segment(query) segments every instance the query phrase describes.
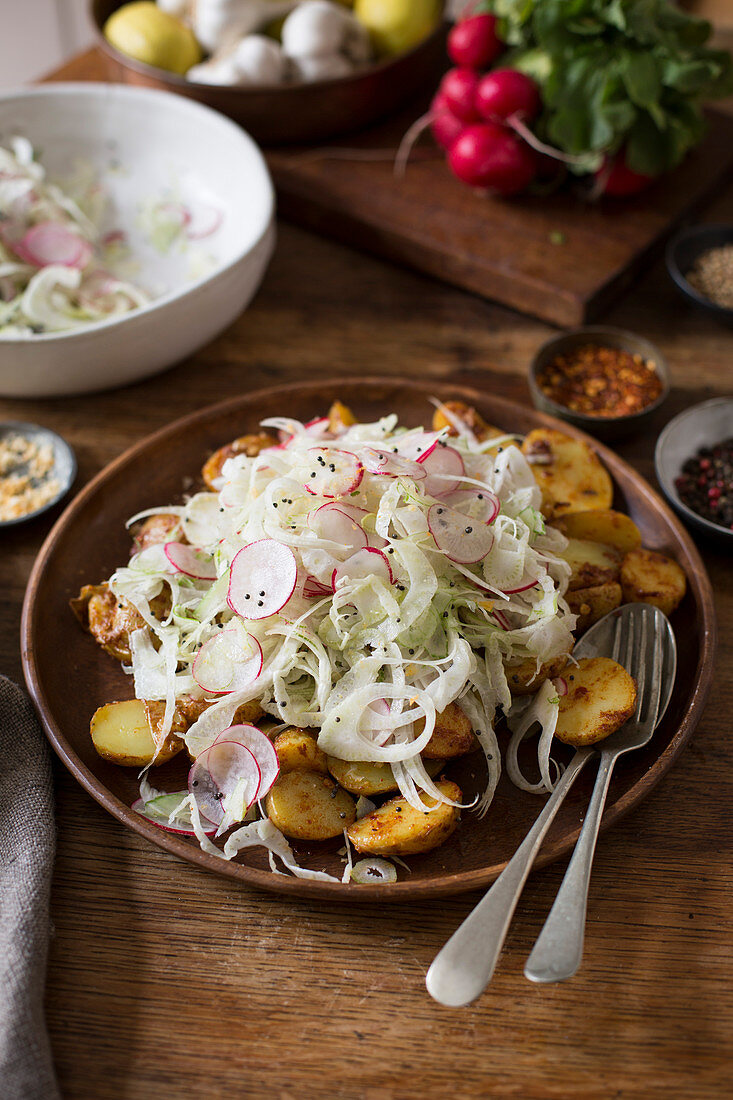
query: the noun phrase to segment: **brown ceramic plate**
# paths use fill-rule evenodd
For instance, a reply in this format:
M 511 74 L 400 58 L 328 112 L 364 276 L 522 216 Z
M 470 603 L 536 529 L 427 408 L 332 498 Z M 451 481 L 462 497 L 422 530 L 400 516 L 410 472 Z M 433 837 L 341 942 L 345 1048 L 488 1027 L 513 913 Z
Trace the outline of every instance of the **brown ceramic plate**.
M 410 859 L 411 873 L 399 871 L 399 881 L 390 885 L 354 885 L 297 879 L 270 872 L 263 849 L 248 850 L 230 864 L 202 852 L 194 841 L 158 830 L 129 809 L 137 794 L 135 771 L 102 762 L 92 747 L 88 729 L 90 715 L 102 703 L 131 696 L 130 682 L 115 660 L 103 653 L 75 622 L 67 603 L 84 583 L 105 579 L 130 553 L 125 519 L 143 508 L 175 502 L 212 449 L 256 427 L 268 415 L 293 415 L 305 420 L 322 413 L 338 396 L 366 421 L 393 411 L 409 426 L 427 422 L 432 414 L 429 397 L 464 399 L 479 408 L 492 423 L 521 434 L 543 424 L 586 439 L 581 432 L 532 409 L 475 390 L 441 384 L 393 381 L 385 378 L 311 383 L 263 390 L 213 406 L 166 427 L 120 456 L 83 489 L 52 529 L 38 557 L 27 590 L 22 623 L 23 662 L 27 683 L 54 749 L 82 785 L 110 813 L 155 844 L 199 866 L 274 892 L 323 897 L 393 900 L 443 895 L 483 887 L 495 879 L 512 855 L 545 802 L 543 798 L 519 791 L 503 776 L 490 812 L 481 821 L 469 812 L 448 842 L 433 852 Z M 678 675 L 671 704 L 649 747 L 625 758 L 617 767 L 604 818 L 606 827 L 637 804 L 663 776 L 691 735 L 701 715 L 712 677 L 715 625 L 711 585 L 691 539 L 669 509 L 638 474 L 605 447 L 595 445 L 616 483 L 617 505 L 635 518 L 647 546 L 674 554 L 688 575 L 689 591 L 673 619 L 678 643 Z M 577 837 L 593 781 L 592 768 L 578 780 L 552 826 L 537 865 L 546 864 L 569 851 Z M 302 864 L 340 874 L 344 866 L 335 845 L 298 848 Z M 481 757 L 470 756 L 449 770 L 469 794 L 482 780 Z M 186 764 L 176 759 L 156 772 L 156 786 L 180 789 Z

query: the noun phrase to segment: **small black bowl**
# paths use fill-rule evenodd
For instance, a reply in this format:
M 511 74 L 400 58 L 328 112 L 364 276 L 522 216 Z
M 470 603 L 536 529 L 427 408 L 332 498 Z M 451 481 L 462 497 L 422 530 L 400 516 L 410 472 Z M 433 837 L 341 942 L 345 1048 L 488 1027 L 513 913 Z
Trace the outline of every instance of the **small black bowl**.
M 556 335 L 543 344 L 536 353 L 529 370 L 528 382 L 533 402 L 538 409 L 551 415 L 566 420 L 602 441 L 619 439 L 643 428 L 653 414 L 668 396 L 670 387 L 668 366 L 658 349 L 649 340 L 627 331 L 605 326 L 587 326 Z M 537 380 L 538 372 L 557 356 L 571 351 L 586 344 L 591 344 L 619 349 L 653 362 L 663 390 L 655 401 L 638 412 L 626 415 L 611 417 L 596 416 L 574 411 L 548 397 L 540 387 Z
M 53 452 L 54 464 L 49 476 L 56 477 L 59 487 L 54 497 L 31 512 L 5 520 L 0 520 L 0 530 L 33 520 L 55 506 L 69 491 L 76 477 L 77 465 L 73 450 L 63 438 L 49 429 L 33 423 L 10 421 L 0 421 L 0 439 L 15 435 L 22 436 L 39 445 L 50 445 Z
M 733 309 L 720 306 L 701 294 L 688 282 L 687 275 L 700 255 L 715 248 L 733 244 L 733 224 L 701 224 L 684 229 L 668 242 L 666 253 L 666 266 L 671 277 L 682 294 L 697 307 L 725 325 L 733 327 Z

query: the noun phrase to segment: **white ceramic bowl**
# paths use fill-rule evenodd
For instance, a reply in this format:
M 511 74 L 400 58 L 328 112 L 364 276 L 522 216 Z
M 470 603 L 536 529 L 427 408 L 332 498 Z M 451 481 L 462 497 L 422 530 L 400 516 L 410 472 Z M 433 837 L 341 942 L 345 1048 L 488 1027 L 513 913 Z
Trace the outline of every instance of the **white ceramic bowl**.
M 40 152 L 40 161 L 52 179 L 64 181 L 79 164 L 92 169 L 109 198 L 102 230 L 124 230 L 135 266 L 131 279 L 154 294 L 150 304 L 118 318 L 92 323 L 68 332 L 0 340 L 0 395 L 15 397 L 57 396 L 107 389 L 135 381 L 165 369 L 213 339 L 242 312 L 258 289 L 274 247 L 274 190 L 263 157 L 251 138 L 230 120 L 195 102 L 162 91 L 106 84 L 80 83 L 49 85 L 0 95 L 0 145 L 16 133 L 27 137 Z M 164 254 L 154 247 L 142 216 L 147 205 L 168 201 L 184 204 L 200 222 L 213 217 L 218 228 L 195 240 L 180 239 Z

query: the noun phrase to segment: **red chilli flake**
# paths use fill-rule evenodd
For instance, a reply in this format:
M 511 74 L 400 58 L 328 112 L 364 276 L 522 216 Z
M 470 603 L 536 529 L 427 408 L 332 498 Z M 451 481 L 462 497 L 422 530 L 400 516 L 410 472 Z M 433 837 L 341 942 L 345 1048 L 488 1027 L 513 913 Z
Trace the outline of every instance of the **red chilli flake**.
M 639 412 L 657 400 L 663 389 L 654 362 L 617 348 L 586 344 L 557 356 L 539 371 L 537 377 L 538 385 L 547 397 L 574 412 L 606 418 L 625 416 Z

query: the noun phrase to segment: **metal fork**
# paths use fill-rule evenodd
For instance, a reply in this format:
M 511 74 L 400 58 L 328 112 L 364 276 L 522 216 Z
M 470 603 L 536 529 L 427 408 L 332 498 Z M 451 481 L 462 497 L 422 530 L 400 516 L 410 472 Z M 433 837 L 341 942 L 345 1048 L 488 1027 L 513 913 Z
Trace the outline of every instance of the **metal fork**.
M 662 612 L 650 605 L 638 604 L 629 618 L 629 629 L 625 632 L 617 625 L 611 656 L 632 671 L 637 683 L 637 706 L 635 716 L 601 745 L 601 757 L 596 782 L 581 833 L 554 904 L 525 966 L 524 976 L 537 983 L 557 982 L 572 977 L 578 970 L 582 961 L 588 892 L 594 851 L 610 781 L 616 760 L 622 755 L 647 744 L 669 701 L 676 669 L 676 644 L 670 624 Z
M 593 745 L 578 749 L 534 824 L 508 864 L 484 897 L 459 927 L 436 957 L 427 974 L 426 986 L 432 997 L 446 1006 L 467 1005 L 481 994 L 491 979 L 515 909 L 529 873 L 546 834 L 573 782 L 590 758 L 599 752 Z M 638 615 L 645 616 L 645 638 L 650 638 L 650 623 L 653 619 L 652 636 L 661 631 L 671 644 L 672 664 L 652 677 L 644 676 L 643 683 L 654 681 L 662 684 L 657 713 L 657 722 L 661 719 L 670 698 L 676 664 L 674 637 L 665 616 L 650 604 L 625 605 L 606 616 L 588 631 L 575 648 L 577 658 L 611 655 L 620 652 L 627 625 L 634 618 L 634 635 Z M 638 700 L 645 693 L 639 687 Z

